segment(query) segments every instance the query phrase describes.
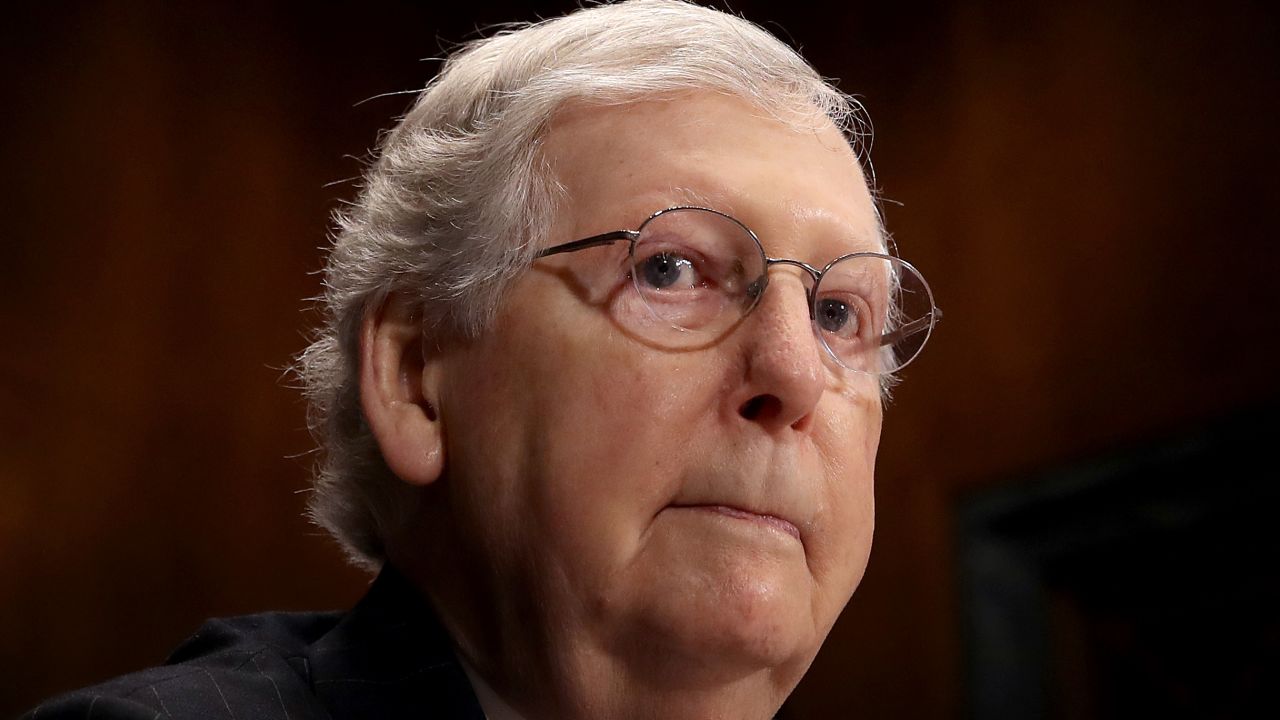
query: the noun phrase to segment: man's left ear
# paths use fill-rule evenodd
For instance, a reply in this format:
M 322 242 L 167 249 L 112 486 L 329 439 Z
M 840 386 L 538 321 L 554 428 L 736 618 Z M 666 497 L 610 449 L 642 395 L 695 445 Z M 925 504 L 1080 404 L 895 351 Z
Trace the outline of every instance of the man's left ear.
M 442 371 L 440 357 L 426 355 L 422 326 L 413 302 L 404 296 L 392 295 L 378 308 L 368 313 L 362 323 L 360 338 L 360 391 L 362 411 L 389 468 L 400 479 L 413 485 L 427 485 L 440 477 L 444 464 L 444 434 L 435 400 Z

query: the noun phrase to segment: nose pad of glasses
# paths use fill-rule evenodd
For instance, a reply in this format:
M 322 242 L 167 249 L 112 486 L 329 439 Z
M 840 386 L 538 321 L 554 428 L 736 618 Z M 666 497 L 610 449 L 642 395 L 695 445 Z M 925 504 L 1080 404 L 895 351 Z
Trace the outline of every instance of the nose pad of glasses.
M 760 302 L 769 284 L 769 276 L 767 271 L 758 278 L 747 285 L 743 293 L 743 306 L 742 311 L 744 316 L 753 311 Z M 815 318 L 814 307 L 814 298 L 815 282 L 804 283 L 809 318 L 812 322 Z
M 748 312 L 756 306 L 763 295 L 768 283 L 768 276 L 766 272 L 746 286 L 743 294 L 744 300 L 744 312 Z

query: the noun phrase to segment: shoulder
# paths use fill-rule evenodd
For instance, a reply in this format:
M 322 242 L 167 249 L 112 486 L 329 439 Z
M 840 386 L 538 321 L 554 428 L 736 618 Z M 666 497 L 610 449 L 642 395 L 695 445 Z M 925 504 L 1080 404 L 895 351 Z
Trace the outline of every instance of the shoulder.
M 102 684 L 63 695 L 46 702 L 22 716 L 21 720 L 49 720 L 68 717 L 131 720 L 135 718 L 291 718 L 295 720 L 329 717 L 312 692 L 307 651 L 310 645 L 334 627 L 341 616 L 335 613 L 272 613 L 209 621 L 169 657 L 168 664 L 117 678 Z
M 351 718 L 444 718 L 481 720 L 485 717 L 447 633 L 431 606 L 406 579 L 389 566 L 382 571 L 362 600 L 348 613 L 272 613 L 209 621 L 173 653 L 164 666 L 138 672 L 48 701 L 21 717 L 25 720 L 72 718 L 79 720 L 231 719 L 340 720 Z

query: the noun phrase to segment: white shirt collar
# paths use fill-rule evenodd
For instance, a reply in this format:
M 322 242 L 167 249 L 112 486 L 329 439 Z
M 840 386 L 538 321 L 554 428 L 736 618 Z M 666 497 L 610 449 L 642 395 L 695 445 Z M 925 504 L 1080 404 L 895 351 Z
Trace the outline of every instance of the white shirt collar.
M 468 662 L 459 655 L 460 662 L 470 682 L 487 720 L 524 720 L 524 718 L 502 699 Z

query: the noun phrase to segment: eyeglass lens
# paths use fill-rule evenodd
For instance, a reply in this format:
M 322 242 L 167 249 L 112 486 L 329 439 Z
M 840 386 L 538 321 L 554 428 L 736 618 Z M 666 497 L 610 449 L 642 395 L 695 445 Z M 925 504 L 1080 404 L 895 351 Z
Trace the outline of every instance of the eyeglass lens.
M 707 209 L 676 208 L 656 214 L 643 225 L 632 246 L 630 271 L 635 291 L 650 317 L 632 317 L 633 326 L 654 341 L 675 347 L 690 346 L 711 340 L 728 331 L 755 306 L 768 283 L 766 256 L 748 229 L 732 218 Z M 847 369 L 874 374 L 894 373 L 918 354 L 933 326 L 933 300 L 924 278 L 908 263 L 888 256 L 864 253 L 842 257 L 828 266 L 810 295 L 813 329 L 832 358 Z

